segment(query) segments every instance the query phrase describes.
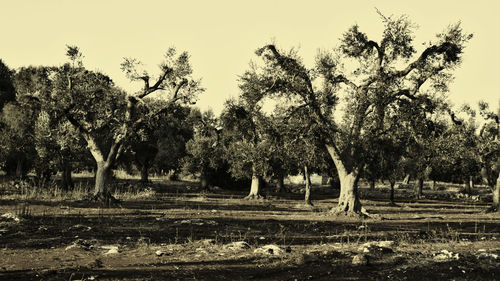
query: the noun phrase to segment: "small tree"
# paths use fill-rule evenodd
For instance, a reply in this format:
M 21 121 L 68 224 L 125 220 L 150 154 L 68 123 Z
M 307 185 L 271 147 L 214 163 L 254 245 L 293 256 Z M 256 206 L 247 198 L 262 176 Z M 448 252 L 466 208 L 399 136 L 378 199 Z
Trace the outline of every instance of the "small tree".
M 223 147 L 220 143 L 220 131 L 218 128 L 218 120 L 211 110 L 201 112 L 198 110 L 194 110 L 189 118 L 193 120 L 194 132 L 194 136 L 186 144 L 186 150 L 187 154 L 183 159 L 183 168 L 187 173 L 199 175 L 200 182 L 200 186 L 203 190 L 207 190 L 214 183 L 210 181 L 223 162 Z
M 250 192 L 246 199 L 258 199 L 262 198 L 260 191 L 263 177 L 269 173 L 270 167 L 271 144 L 266 135 L 265 124 L 269 122 L 268 118 L 264 115 L 258 102 L 260 101 L 259 92 L 254 90 L 246 91 L 245 87 L 252 84 L 246 84 L 242 88 L 243 92 L 239 101 L 232 100 L 226 101 L 226 108 L 223 112 L 221 118 L 223 126 L 226 149 L 225 157 L 230 165 L 230 173 L 237 179 L 251 178 L 251 184 Z
M 192 126 L 191 122 L 187 120 L 190 112 L 190 108 L 180 105 L 170 105 L 170 110 L 162 112 L 163 113 L 145 119 L 144 124 L 127 142 L 133 155 L 133 161 L 139 170 L 141 175 L 141 182 L 145 183 L 149 182 L 149 172 L 151 168 L 161 171 L 180 170 L 180 161 L 185 155 L 185 144 L 192 136 Z M 158 111 L 167 105 L 165 101 L 148 99 L 144 101 L 148 104 L 148 110 Z M 147 112 L 140 113 L 147 116 Z

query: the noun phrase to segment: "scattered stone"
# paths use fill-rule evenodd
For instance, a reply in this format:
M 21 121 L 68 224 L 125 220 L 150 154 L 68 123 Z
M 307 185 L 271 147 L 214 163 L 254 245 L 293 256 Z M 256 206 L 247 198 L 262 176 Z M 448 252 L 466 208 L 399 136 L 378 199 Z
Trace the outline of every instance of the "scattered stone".
M 160 249 L 155 252 L 156 256 L 160 257 L 161 256 L 168 255 L 172 254 L 170 253 L 164 249 Z
M 267 254 L 269 255 L 280 256 L 285 254 L 285 250 L 284 250 L 278 246 L 270 244 L 271 245 L 266 245 L 261 247 L 254 250 L 254 253 L 259 254 Z
M 479 254 L 476 257 L 479 259 L 499 259 L 499 255 L 495 253 L 490 253 L 485 249 L 480 249 L 478 250 Z
M 104 245 L 99 248 L 101 248 L 107 250 L 109 250 L 105 253 L 104 253 L 105 255 L 114 254 L 118 254 L 119 252 L 119 247 L 114 245 Z
M 7 220 L 12 220 L 16 222 L 20 222 L 21 220 L 21 218 L 16 214 L 10 213 L 6 213 L 1 216 L 1 217 Z
M 81 248 L 79 249 L 89 250 L 94 249 L 97 245 L 98 244 L 97 240 L 94 239 L 90 240 L 76 239 L 71 245 L 67 246 L 65 250 L 68 250 L 74 248 Z
M 357 255 L 353 257 L 352 264 L 355 265 L 367 265 L 369 261 L 367 256 L 363 254 L 357 254 Z
M 250 248 L 250 246 L 247 242 L 241 241 L 237 241 L 239 242 L 233 242 L 229 244 L 224 245 L 223 248 L 223 249 L 235 251 L 242 251 Z
M 184 220 L 176 221 L 175 224 L 188 224 L 201 226 L 206 225 L 210 225 L 215 226 L 219 224 L 217 222 L 212 220 L 194 219 L 186 219 L 188 220 Z
M 38 229 L 38 231 L 47 231 L 48 229 L 48 228 L 44 226 L 40 226 Z
M 379 241 L 377 244 L 378 247 L 382 247 L 391 248 L 395 245 L 395 242 L 393 241 L 387 240 L 385 241 Z
M 390 248 L 394 246 L 394 241 L 383 241 L 377 242 L 373 241 L 375 242 L 368 242 L 360 246 L 358 250 L 363 253 L 375 253 L 382 254 L 391 253 L 395 252 Z
M 81 231 L 90 231 L 92 228 L 91 227 L 79 224 L 72 226 L 68 228 L 68 230 Z
M 436 261 L 444 261 L 455 260 L 459 260 L 460 258 L 460 257 L 458 253 L 454 253 L 447 250 L 442 250 L 441 252 L 435 253 L 433 259 Z

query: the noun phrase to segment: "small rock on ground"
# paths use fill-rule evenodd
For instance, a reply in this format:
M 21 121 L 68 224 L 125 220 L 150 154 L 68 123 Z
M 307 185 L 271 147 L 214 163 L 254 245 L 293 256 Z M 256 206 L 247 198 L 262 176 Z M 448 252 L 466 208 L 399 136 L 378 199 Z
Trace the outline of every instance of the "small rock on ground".
M 250 246 L 247 242 L 243 241 L 237 241 L 239 242 L 234 242 L 227 244 L 223 246 L 223 249 L 235 251 L 240 251 L 245 250 L 250 248 Z
M 280 256 L 284 255 L 286 251 L 278 246 L 274 245 L 270 244 L 272 245 L 266 245 L 261 247 L 254 250 L 254 253 L 261 254 L 265 254 L 269 255 Z
M 119 252 L 119 247 L 115 245 L 105 245 L 101 246 L 102 249 L 109 250 L 105 253 L 104 253 L 105 255 L 114 254 L 118 254 Z
M 1 216 L 1 217 L 8 220 L 12 220 L 16 222 L 20 222 L 21 220 L 21 219 L 18 215 L 11 213 L 6 213 Z
M 357 255 L 353 257 L 352 264 L 355 265 L 367 265 L 369 261 L 367 256 L 363 254 L 357 254 Z
M 435 253 L 433 259 L 436 261 L 444 261 L 455 260 L 459 260 L 460 258 L 459 254 L 458 253 L 454 253 L 447 250 L 442 250 L 441 252 Z

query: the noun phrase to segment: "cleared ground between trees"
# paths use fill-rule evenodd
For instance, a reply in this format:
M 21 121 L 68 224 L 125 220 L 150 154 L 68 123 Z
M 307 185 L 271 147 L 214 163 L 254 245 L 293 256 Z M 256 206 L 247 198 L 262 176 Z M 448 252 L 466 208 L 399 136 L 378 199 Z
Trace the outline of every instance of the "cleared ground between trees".
M 253 201 L 242 200 L 247 191 L 214 190 L 200 193 L 192 182 L 156 182 L 138 191 L 129 191 L 138 182 L 131 180 L 117 181 L 116 197 L 126 199 L 111 208 L 102 208 L 98 203 L 58 196 L 51 199 L 23 198 L 18 189 L 12 189 L 6 184 L 1 188 L 0 215 L 0 280 L 437 280 L 493 280 L 498 278 L 500 261 L 500 218 L 497 213 L 486 213 L 492 196 L 484 187 L 475 188 L 473 196 L 458 195 L 456 187 L 441 185 L 438 191 L 424 190 L 425 198 L 414 201 L 412 189 L 397 189 L 395 197 L 397 206 L 389 205 L 389 189 L 378 186 L 374 192 L 363 186 L 360 190 L 364 205 L 374 218 L 358 219 L 332 216 L 328 211 L 337 201 L 338 191 L 326 186 L 314 186 L 312 192 L 313 207 L 304 205 L 300 186 L 292 193 L 275 193 L 265 190 L 266 199 Z

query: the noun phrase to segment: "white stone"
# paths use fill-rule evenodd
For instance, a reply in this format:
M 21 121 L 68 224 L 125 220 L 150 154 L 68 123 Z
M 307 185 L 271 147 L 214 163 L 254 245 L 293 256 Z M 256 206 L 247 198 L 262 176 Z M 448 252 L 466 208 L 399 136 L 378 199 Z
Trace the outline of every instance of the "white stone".
M 278 256 L 285 254 L 285 250 L 284 250 L 281 248 L 279 246 L 270 244 L 271 245 L 266 245 L 261 247 L 254 250 L 254 253 L 260 254 L 264 254 Z
M 250 246 L 247 242 L 243 241 L 239 241 L 237 242 L 233 242 L 229 244 L 224 245 L 223 248 L 226 249 L 234 251 L 240 251 L 251 248 L 250 247 Z
M 14 220 L 16 222 L 20 222 L 21 218 L 17 215 L 12 213 L 6 213 L 1 216 L 4 218 Z
M 105 245 L 101 246 L 102 249 L 109 250 L 105 253 L 104 253 L 105 255 L 114 254 L 118 254 L 119 252 L 119 247 L 115 245 Z

